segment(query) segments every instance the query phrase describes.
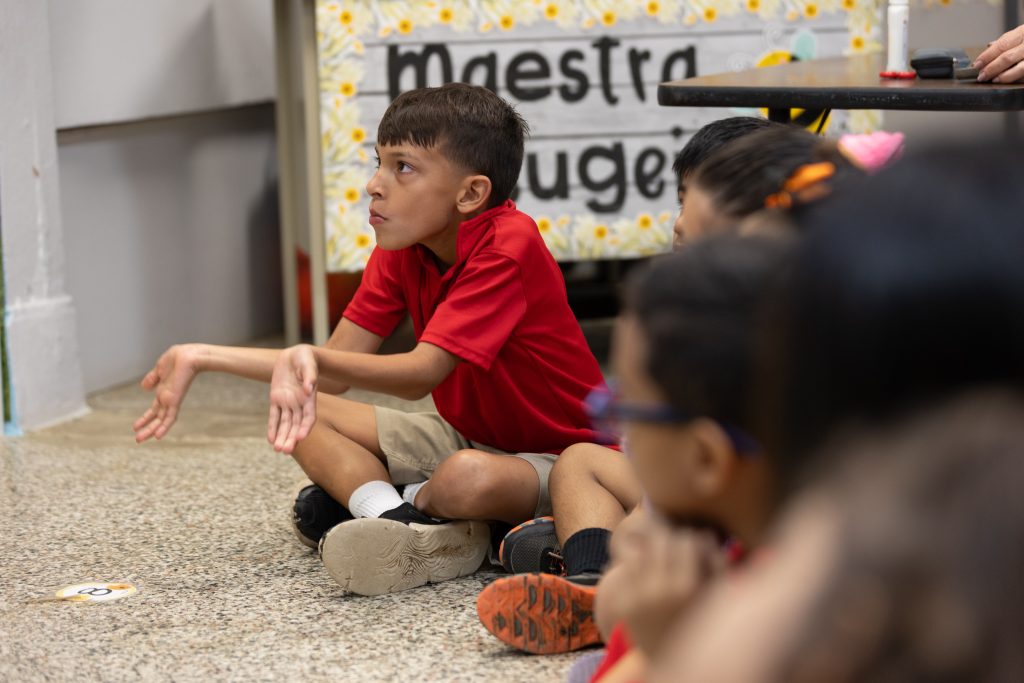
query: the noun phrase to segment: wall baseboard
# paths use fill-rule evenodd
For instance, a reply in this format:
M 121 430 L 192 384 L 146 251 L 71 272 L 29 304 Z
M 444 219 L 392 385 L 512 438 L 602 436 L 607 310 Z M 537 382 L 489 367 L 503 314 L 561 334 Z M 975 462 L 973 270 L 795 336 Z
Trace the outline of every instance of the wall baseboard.
M 72 299 L 67 295 L 9 305 L 6 311 L 7 352 L 10 364 L 11 396 L 11 422 L 9 428 L 16 432 L 38 429 L 86 414 L 89 410 L 84 400 L 78 353 L 68 354 L 67 349 L 77 349 L 75 312 Z

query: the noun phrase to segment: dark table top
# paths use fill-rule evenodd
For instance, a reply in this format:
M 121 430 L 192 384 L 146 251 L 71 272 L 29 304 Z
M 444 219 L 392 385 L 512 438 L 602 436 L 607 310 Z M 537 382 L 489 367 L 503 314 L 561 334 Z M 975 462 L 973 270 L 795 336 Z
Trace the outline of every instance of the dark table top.
M 738 72 L 718 74 L 662 83 L 658 88 L 658 103 L 667 106 L 735 107 L 765 107 L 771 109 L 798 107 L 813 109 L 865 109 L 955 111 L 1011 111 L 1024 109 L 1024 84 L 1005 85 L 948 79 L 888 80 L 879 78 L 885 60 L 884 54 L 867 54 L 846 57 L 804 61 Z

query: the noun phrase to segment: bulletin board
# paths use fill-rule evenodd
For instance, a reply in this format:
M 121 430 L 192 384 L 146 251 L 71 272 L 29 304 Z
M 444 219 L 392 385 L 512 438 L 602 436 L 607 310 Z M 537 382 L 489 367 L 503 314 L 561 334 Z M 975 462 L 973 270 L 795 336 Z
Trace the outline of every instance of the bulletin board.
M 532 127 L 515 199 L 519 208 L 532 216 L 552 254 L 560 261 L 631 258 L 669 251 L 677 205 L 672 159 L 690 136 L 706 122 L 726 116 L 756 111 L 658 107 L 655 94 L 659 82 L 693 76 L 881 49 L 880 5 L 874 0 L 381 0 L 316 0 L 316 23 L 326 268 L 332 272 L 361 272 L 374 246 L 374 234 L 367 221 L 369 199 L 364 188 L 372 174 L 376 125 L 388 105 L 401 91 L 458 80 L 487 86 L 513 103 Z M 833 131 L 873 129 L 873 112 L 837 113 L 829 123 Z

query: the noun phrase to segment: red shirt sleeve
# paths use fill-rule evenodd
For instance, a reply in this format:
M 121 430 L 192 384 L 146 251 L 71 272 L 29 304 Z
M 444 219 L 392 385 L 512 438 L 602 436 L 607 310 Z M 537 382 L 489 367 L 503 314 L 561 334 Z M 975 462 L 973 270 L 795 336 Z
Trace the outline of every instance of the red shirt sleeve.
M 407 305 L 403 288 L 398 276 L 401 271 L 404 250 L 388 251 L 375 248 L 371 254 L 359 286 L 343 314 L 347 318 L 361 327 L 381 337 L 387 337 L 402 319 L 407 309 Z
M 487 371 L 524 316 L 527 304 L 518 264 L 509 257 L 495 253 L 484 253 L 476 256 L 459 275 L 445 299 L 438 307 L 427 324 L 420 340 L 438 346 Z
M 627 654 L 632 647 L 624 623 L 619 623 L 614 628 L 606 644 L 604 658 L 590 679 L 589 683 L 596 683 Z

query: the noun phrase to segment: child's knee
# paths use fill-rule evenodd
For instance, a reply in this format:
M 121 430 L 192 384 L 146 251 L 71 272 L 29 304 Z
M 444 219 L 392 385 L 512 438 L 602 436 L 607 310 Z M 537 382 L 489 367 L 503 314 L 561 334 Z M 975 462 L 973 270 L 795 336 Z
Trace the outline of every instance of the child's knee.
M 537 505 L 537 472 L 528 461 L 510 456 L 500 456 L 473 450 L 463 450 L 457 452 L 442 462 L 431 477 L 428 497 L 418 496 L 417 505 L 424 509 L 429 508 L 434 515 L 454 519 L 515 519 L 519 521 L 529 518 Z M 530 483 L 535 486 L 530 493 Z
M 556 467 L 576 467 L 585 465 L 596 449 L 600 449 L 603 447 L 588 443 L 576 443 L 564 449 L 560 455 L 556 463 Z
M 478 510 L 480 502 L 488 500 L 501 485 L 501 481 L 488 466 L 488 455 L 482 452 L 473 450 L 460 450 L 447 458 L 439 465 L 431 477 L 429 486 L 424 488 L 416 502 L 422 508 L 429 508 L 448 517 L 457 518 L 463 515 L 465 510 Z
M 584 477 L 594 477 L 597 460 L 607 448 L 591 443 L 574 444 L 563 450 L 556 460 L 549 477 L 549 487 L 553 490 L 560 488 L 564 484 L 578 481 Z

